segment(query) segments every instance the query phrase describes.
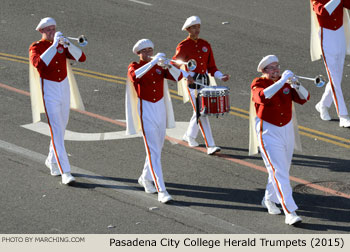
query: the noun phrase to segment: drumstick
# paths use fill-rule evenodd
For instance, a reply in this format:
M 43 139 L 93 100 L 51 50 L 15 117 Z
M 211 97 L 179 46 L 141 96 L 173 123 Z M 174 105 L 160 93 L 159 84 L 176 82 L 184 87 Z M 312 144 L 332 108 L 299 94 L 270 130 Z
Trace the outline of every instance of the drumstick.
M 195 81 L 193 83 L 204 87 L 208 87 L 208 86 Z
M 195 92 L 196 108 L 196 118 L 197 124 L 199 123 L 199 119 L 200 115 L 199 110 L 199 105 L 198 92 L 197 87 L 196 85 Z

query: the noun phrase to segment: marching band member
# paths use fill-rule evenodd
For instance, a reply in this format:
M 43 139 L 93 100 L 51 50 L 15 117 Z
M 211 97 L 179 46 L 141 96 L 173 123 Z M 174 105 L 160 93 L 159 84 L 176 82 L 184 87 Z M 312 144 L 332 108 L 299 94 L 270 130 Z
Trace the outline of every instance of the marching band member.
M 350 120 L 344 99 L 341 87 L 344 63 L 346 53 L 350 55 L 350 36 L 349 15 L 345 8 L 350 9 L 350 0 L 319 0 L 317 1 L 311 0 L 311 43 L 310 49 L 312 61 L 320 59 L 322 54 L 329 80 L 322 97 L 320 101 L 316 105 L 316 109 L 320 114 L 321 119 L 326 121 L 331 120 L 328 110 L 332 103 L 334 102 L 339 120 L 339 127 L 350 127 Z
M 51 171 L 51 176 L 57 176 L 62 175 L 62 184 L 72 184 L 76 180 L 71 174 L 70 165 L 64 143 L 64 137 L 65 131 L 69 118 L 70 105 L 75 108 L 84 109 L 78 89 L 68 61 L 68 59 L 84 62 L 86 58 L 85 54 L 78 48 L 71 43 L 63 36 L 61 32 L 56 32 L 56 23 L 53 18 L 47 17 L 40 21 L 36 28 L 42 35 L 42 39 L 31 44 L 29 48 L 30 60 L 29 68 L 30 76 L 30 86 L 33 121 L 34 123 L 40 121 L 40 114 L 45 112 L 50 130 L 51 136 L 50 149 L 45 164 Z
M 183 72 L 185 77 L 208 86 L 211 85 L 216 85 L 214 78 L 209 79 L 208 74 L 224 81 L 229 80 L 229 75 L 221 73 L 216 66 L 211 46 L 207 41 L 200 38 L 199 37 L 201 22 L 200 18 L 196 16 L 190 16 L 185 22 L 181 30 L 188 32 L 188 37 L 178 44 L 175 55 L 173 57 L 174 60 L 180 60 L 187 63 L 190 60 L 195 60 L 196 64 L 196 68 L 191 72 L 186 65 L 187 74 L 184 70 Z M 195 147 L 199 145 L 196 141 L 199 129 L 201 130 L 207 149 L 207 154 L 211 155 L 221 150 L 220 147 L 216 146 L 213 138 L 208 116 L 199 117 L 197 125 L 196 104 L 197 92 L 203 87 L 195 84 L 191 84 L 185 87 L 186 90 L 182 91 L 185 97 L 187 91 L 194 111 L 187 130 L 183 138 L 188 143 L 190 147 Z
M 254 79 L 251 85 L 252 95 L 250 117 L 251 126 L 250 137 L 250 155 L 257 153 L 257 146 L 259 146 L 261 154 L 269 175 L 264 197 L 262 201 L 262 206 L 267 208 L 269 214 L 280 214 L 281 212 L 276 203 L 281 204 L 285 215 L 285 223 L 291 225 L 301 222 L 301 218 L 296 214 L 297 206 L 293 199 L 289 176 L 290 167 L 293 154 L 293 150 L 298 139 L 298 135 L 294 133 L 297 126 L 292 124 L 296 122 L 292 116 L 292 102 L 303 104 L 309 99 L 309 92 L 299 83 L 286 83 L 288 79 L 294 76 L 292 72 L 286 69 L 281 76 L 280 71 L 278 58 L 274 55 L 268 55 L 261 60 L 257 68 L 258 72 L 262 72 L 262 76 Z
M 135 134 L 139 131 L 142 131 L 146 152 L 146 159 L 142 173 L 137 182 L 144 187 L 146 193 L 153 193 L 158 192 L 158 201 L 165 203 L 169 202 L 172 198 L 167 191 L 164 183 L 161 162 L 161 155 L 166 133 L 166 128 L 175 128 L 175 122 L 171 100 L 166 79 L 177 81 L 182 78 L 182 73 L 174 66 L 170 66 L 170 61 L 165 59 L 165 54 L 159 53 L 152 57 L 154 46 L 152 42 L 148 39 L 141 39 L 133 46 L 133 52 L 139 56 L 140 61 L 131 63 L 128 68 L 128 76 L 126 92 L 126 108 L 127 134 Z M 165 60 L 165 68 L 158 65 L 159 61 L 164 63 Z

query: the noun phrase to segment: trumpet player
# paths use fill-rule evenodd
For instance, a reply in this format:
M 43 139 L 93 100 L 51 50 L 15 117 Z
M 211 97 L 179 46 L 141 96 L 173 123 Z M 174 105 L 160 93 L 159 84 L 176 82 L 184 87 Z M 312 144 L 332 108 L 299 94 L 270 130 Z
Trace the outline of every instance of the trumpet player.
M 295 212 L 298 208 L 293 198 L 289 177 L 289 172 L 295 144 L 297 137 L 294 132 L 297 125 L 293 126 L 292 107 L 293 102 L 304 104 L 309 98 L 309 92 L 299 83 L 293 83 L 289 84 L 288 82 L 294 75 L 289 69 L 280 74 L 279 59 L 274 55 L 268 55 L 261 60 L 256 70 L 262 73 L 262 76 L 254 79 L 251 85 L 252 95 L 250 117 L 250 155 L 258 152 L 257 147 L 259 147 L 264 162 L 268 172 L 268 180 L 264 197 L 262 201 L 262 206 L 267 209 L 269 214 L 281 214 L 281 210 L 275 205 L 280 203 L 285 215 L 285 223 L 291 225 L 301 222 L 301 218 Z
M 345 102 L 341 86 L 343 71 L 345 56 L 345 54 L 350 54 L 350 24 L 348 12 L 345 10 L 350 8 L 350 0 L 311 0 L 311 41 L 311 57 L 312 61 L 320 59 L 322 54 L 325 66 L 329 79 L 321 99 L 316 105 L 316 109 L 320 114 L 321 119 L 326 121 L 331 120 L 328 110 L 332 103 L 334 102 L 339 120 L 339 127 L 350 127 L 350 120 L 347 108 Z
M 139 62 L 133 62 L 129 65 L 126 92 L 126 110 L 127 134 L 135 134 L 139 131 L 142 131 L 146 153 L 146 157 L 143 171 L 137 182 L 144 187 L 145 193 L 158 193 L 158 200 L 162 203 L 166 203 L 172 200 L 172 198 L 166 189 L 163 176 L 161 161 L 161 154 L 165 138 L 166 128 L 175 128 L 175 122 L 171 100 L 166 79 L 177 81 L 181 79 L 182 75 L 181 71 L 174 66 L 170 66 L 170 61 L 165 59 L 165 54 L 159 53 L 153 57 L 153 52 L 154 46 L 152 41 L 148 39 L 141 39 L 133 46 L 133 53 L 139 56 Z M 159 62 L 163 66 L 158 66 Z
M 173 60 L 177 60 L 186 61 L 195 60 L 196 64 L 196 68 L 191 71 L 186 65 L 185 77 L 208 86 L 211 85 L 216 85 L 214 78 L 210 80 L 209 73 L 211 76 L 226 82 L 229 80 L 229 75 L 221 73 L 216 66 L 212 49 L 210 44 L 206 40 L 199 38 L 201 23 L 201 19 L 197 16 L 190 16 L 185 22 L 181 30 L 188 32 L 188 37 L 177 45 L 176 51 Z M 195 147 L 199 145 L 196 139 L 200 128 L 207 148 L 207 154 L 211 155 L 221 150 L 220 147 L 216 146 L 213 137 L 210 124 L 208 117 L 200 117 L 198 120 L 196 110 L 198 105 L 198 101 L 196 104 L 197 92 L 203 87 L 193 83 L 187 86 L 184 92 L 188 92 L 191 103 L 194 111 L 186 132 L 183 137 L 183 140 L 187 142 L 190 147 Z
M 40 121 L 40 113 L 46 114 L 48 124 L 50 128 L 51 138 L 49 153 L 47 158 L 44 164 L 50 169 L 52 177 L 61 175 L 62 180 L 62 184 L 71 184 L 76 180 L 71 174 L 70 164 L 68 158 L 64 143 L 64 136 L 69 117 L 71 95 L 75 108 L 84 109 L 74 78 L 67 59 L 83 62 L 86 60 L 85 54 L 77 47 L 64 38 L 61 32 L 56 32 L 56 22 L 52 17 L 47 17 L 42 19 L 35 29 L 41 33 L 41 40 L 33 43 L 29 46 L 30 64 L 30 86 L 32 106 L 33 122 Z M 70 87 L 73 90 L 71 94 Z

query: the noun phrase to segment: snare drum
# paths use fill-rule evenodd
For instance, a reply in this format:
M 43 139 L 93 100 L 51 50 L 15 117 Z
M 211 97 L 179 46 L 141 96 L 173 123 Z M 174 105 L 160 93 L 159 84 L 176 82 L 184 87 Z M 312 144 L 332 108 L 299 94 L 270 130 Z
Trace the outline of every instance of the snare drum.
M 217 117 L 220 115 L 224 115 L 224 114 L 229 112 L 230 110 L 229 97 L 229 89 L 228 87 L 220 86 L 212 86 L 201 89 L 199 93 L 201 102 L 200 107 L 200 113 L 203 115 L 216 115 Z

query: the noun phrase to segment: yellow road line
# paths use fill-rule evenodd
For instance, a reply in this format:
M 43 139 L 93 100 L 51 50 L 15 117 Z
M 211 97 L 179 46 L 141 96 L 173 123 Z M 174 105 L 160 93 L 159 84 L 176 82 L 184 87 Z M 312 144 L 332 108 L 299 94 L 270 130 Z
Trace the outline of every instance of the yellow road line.
M 340 143 L 329 139 L 325 138 L 315 135 L 304 132 L 301 131 L 300 134 L 312 138 L 326 142 L 342 147 L 349 149 L 350 149 L 350 145 Z
M 121 84 L 124 84 L 125 86 L 125 81 L 121 81 L 112 79 L 104 78 L 105 77 L 100 77 L 98 76 L 85 73 L 77 72 L 78 71 L 73 71 L 75 74 L 84 76 L 93 78 L 103 80 L 110 82 Z
M 10 54 L 2 53 L 0 51 L 0 55 L 5 56 L 16 58 L 21 59 L 28 60 L 28 57 L 24 57 Z
M 248 115 L 249 115 L 249 111 L 242 109 L 230 106 L 232 107 L 230 107 L 232 111 L 233 110 L 239 111 Z
M 28 64 L 29 62 L 28 61 L 24 61 L 10 58 L 6 57 L 4 57 L 0 56 L 0 59 L 4 59 L 4 60 L 17 62 L 22 63 Z
M 350 139 L 347 139 L 340 137 L 332 135 L 316 130 L 304 127 L 305 126 L 299 126 L 299 129 L 315 133 L 319 135 L 321 135 L 331 138 L 345 142 L 346 142 L 350 143 Z
M 350 148 L 350 145 L 339 143 L 335 141 L 326 138 L 338 140 L 343 142 L 350 143 L 350 139 L 340 137 L 323 132 L 305 127 L 303 126 L 299 126 L 300 131 L 301 130 L 300 134 L 306 136 L 319 139 L 319 140 L 334 144 L 346 148 Z M 97 79 L 106 81 L 125 85 L 125 77 L 116 76 L 93 71 L 84 69 L 78 68 L 73 67 L 74 73 L 79 75 Z M 0 53 L 0 59 L 22 63 L 28 64 L 29 62 L 27 57 L 18 56 L 4 53 Z M 245 119 L 249 119 L 249 111 L 239 108 L 231 106 L 229 114 L 237 116 Z M 178 96 L 176 90 L 169 89 L 170 93 L 175 94 L 170 96 L 178 100 L 182 100 L 182 97 Z M 319 135 L 327 137 L 327 138 L 322 137 L 304 132 L 303 131 L 314 133 Z M 235 111 L 241 112 L 242 113 L 233 112 Z
M 108 77 L 115 79 L 117 79 L 124 80 L 124 82 L 127 78 L 111 75 L 102 73 L 89 70 L 78 68 L 73 67 L 72 69 L 75 70 L 84 72 L 89 73 L 90 73 L 103 76 Z
M 6 57 L 0 57 L 2 59 L 28 64 L 29 60 L 29 58 L 27 57 L 18 56 L 4 53 L 0 53 L 0 55 L 1 55 Z M 102 73 L 84 69 L 73 67 L 71 68 L 74 70 L 98 75 L 115 79 L 124 80 L 125 82 L 126 78 L 112 75 Z M 26 60 L 27 61 L 21 61 L 11 58 L 14 58 Z M 92 77 L 96 77 L 92 75 L 87 75 L 85 76 Z M 99 78 L 98 79 L 106 80 L 109 81 L 107 79 Z M 124 82 L 116 82 L 124 84 Z M 75 73 L 77 73 L 76 71 Z
M 242 118 L 249 119 L 249 116 L 240 114 L 241 113 L 235 113 L 237 112 L 230 111 L 229 114 L 237 116 Z

